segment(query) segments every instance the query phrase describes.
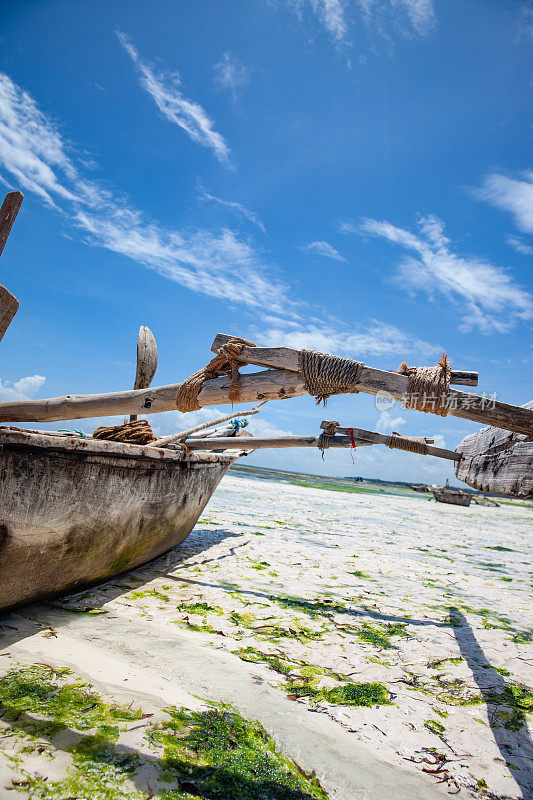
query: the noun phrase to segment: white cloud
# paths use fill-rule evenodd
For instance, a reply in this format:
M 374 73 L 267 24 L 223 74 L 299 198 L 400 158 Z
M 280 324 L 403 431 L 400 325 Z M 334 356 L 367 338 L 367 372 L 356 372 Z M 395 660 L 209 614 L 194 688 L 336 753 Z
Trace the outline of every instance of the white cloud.
M 36 375 L 21 378 L 13 383 L 9 381 L 2 382 L 0 378 L 0 401 L 5 402 L 29 400 L 35 396 L 46 380 L 45 376 Z
M 345 15 L 345 3 L 341 0 L 310 0 L 312 9 L 315 14 L 323 24 L 327 32 L 337 44 L 345 40 L 347 33 L 347 23 Z
M 388 222 L 369 219 L 363 220 L 362 231 L 383 238 L 414 253 L 414 257 L 406 257 L 400 262 L 397 272 L 397 282 L 403 288 L 416 292 L 423 292 L 432 297 L 439 292 L 465 308 L 461 330 L 467 331 L 477 326 L 482 332 L 508 332 L 518 321 L 533 318 L 533 297 L 514 282 L 512 276 L 503 269 L 475 256 L 464 257 L 456 254 L 450 247 L 451 241 L 444 235 L 444 222 L 433 216 L 419 218 L 419 234 L 395 226 Z
M 301 247 L 301 249 L 329 258 L 339 261 L 347 262 L 346 260 L 332 245 L 325 241 L 315 241 Z
M 389 411 L 385 410 L 380 415 L 375 427 L 377 432 L 385 434 L 390 434 L 394 431 L 398 431 L 398 429 L 407 422 L 402 416 L 393 417 Z
M 45 203 L 57 209 L 86 234 L 88 242 L 120 254 L 148 267 L 194 291 L 240 304 L 265 307 L 278 312 L 284 307 L 291 314 L 293 305 L 287 298 L 285 287 L 270 274 L 252 244 L 229 229 L 186 231 L 165 229 L 156 222 L 147 218 L 124 199 L 93 181 L 83 178 L 74 159 L 73 148 L 63 140 L 56 125 L 43 114 L 33 99 L 6 76 L 0 74 L 0 165 L 10 174 L 18 186 L 36 193 Z
M 180 88 L 181 80 L 178 73 L 168 73 L 156 72 L 152 66 L 140 58 L 137 50 L 127 36 L 121 32 L 117 32 L 118 39 L 136 67 L 141 87 L 150 95 L 163 115 L 170 121 L 186 131 L 192 140 L 211 149 L 221 163 L 229 164 L 229 149 L 223 137 L 213 129 L 213 123 L 201 105 L 184 97 Z
M 517 228 L 527 233 L 533 233 L 533 171 L 523 171 L 518 178 L 513 178 L 497 173 L 490 174 L 485 179 L 480 190 L 475 193 L 479 198 L 502 210 L 510 212 L 514 219 Z
M 510 235 L 506 237 L 506 242 L 512 247 L 519 253 L 525 255 L 533 255 L 533 247 L 525 243 L 521 238 L 517 236 Z
M 239 94 L 245 89 L 249 82 L 249 70 L 234 56 L 229 51 L 223 54 L 221 61 L 214 65 L 215 83 L 218 87 L 229 90 L 234 100 L 236 100 Z
M 8 78 L 0 74 L 0 165 L 20 186 L 36 193 L 44 202 L 60 211 L 65 219 L 82 231 L 87 243 L 105 248 L 146 266 L 196 292 L 253 308 L 263 327 L 254 339 L 260 343 L 315 348 L 323 351 L 348 355 L 400 355 L 404 358 L 436 354 L 440 349 L 388 325 L 376 321 L 349 327 L 338 321 L 309 317 L 309 307 L 290 298 L 288 288 L 274 276 L 251 241 L 241 238 L 231 229 L 186 231 L 165 228 L 130 205 L 127 199 L 84 177 L 75 159 L 74 150 L 60 135 L 58 127 L 41 112 L 34 100 Z M 239 204 L 229 206 L 242 214 L 249 211 Z M 306 308 L 306 321 L 302 321 L 301 309 Z M 219 202 L 211 195 L 209 200 Z
M 321 352 L 350 357 L 355 357 L 360 360 L 362 356 L 400 356 L 405 359 L 431 357 L 443 349 L 411 336 L 393 326 L 375 320 L 366 325 L 359 324 L 349 329 L 336 321 L 329 323 L 319 319 L 315 320 L 311 319 L 304 324 L 292 322 L 289 326 L 280 321 L 277 325 L 274 321 L 270 326 L 254 332 L 254 341 L 263 346 L 284 346 L 296 349 L 315 349 Z
M 359 227 L 355 224 L 351 222 L 343 221 L 339 221 L 336 226 L 337 231 L 344 234 L 351 234 L 359 232 Z
M 227 201 L 207 192 L 205 188 L 199 183 L 198 188 L 199 196 L 201 200 L 212 202 L 230 209 L 256 225 L 263 233 L 267 233 L 265 227 L 262 221 L 257 214 L 236 201 Z
M 434 9 L 433 0 L 359 0 L 359 5 L 366 23 L 371 29 L 387 39 L 391 37 L 385 32 L 390 24 L 399 29 L 406 35 L 414 34 L 421 37 L 427 36 L 436 25 L 436 18 Z

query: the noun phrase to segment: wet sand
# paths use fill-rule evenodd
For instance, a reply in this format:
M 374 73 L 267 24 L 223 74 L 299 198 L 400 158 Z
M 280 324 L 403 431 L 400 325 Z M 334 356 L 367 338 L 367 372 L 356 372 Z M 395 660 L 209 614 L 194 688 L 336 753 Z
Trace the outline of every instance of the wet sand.
M 165 706 L 205 709 L 205 700 L 231 703 L 244 717 L 260 720 L 281 750 L 309 771 L 315 771 L 324 789 L 334 798 L 432 798 L 457 793 L 465 797 L 533 798 L 531 723 L 532 704 L 531 509 L 518 505 L 456 507 L 440 504 L 414 493 L 344 492 L 249 477 L 231 471 L 222 482 L 193 533 L 181 546 L 155 561 L 82 594 L 24 608 L 1 618 L 0 676 L 19 664 L 45 663 L 54 667 L 67 666 L 104 696 L 154 714 L 146 728 L 127 725 L 120 733 L 119 746 L 143 756 L 132 788 L 146 795 L 160 792 L 156 751 L 147 746 L 147 729 L 165 717 Z M 54 746 L 43 755 L 29 752 L 15 765 L 8 753 L 21 751 L 17 737 L 0 740 L 0 790 L 32 770 L 58 778 L 69 769 L 68 745 Z M 2 727 L 11 734 L 13 725 L 3 720 Z M 25 786 L 14 787 L 28 797 Z

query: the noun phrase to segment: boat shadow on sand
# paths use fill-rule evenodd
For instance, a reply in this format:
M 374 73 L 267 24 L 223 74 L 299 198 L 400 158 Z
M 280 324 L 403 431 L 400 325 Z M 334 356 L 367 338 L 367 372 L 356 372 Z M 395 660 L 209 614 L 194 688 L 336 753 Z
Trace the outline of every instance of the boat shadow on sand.
M 495 742 L 510 772 L 520 789 L 524 799 L 533 798 L 533 775 L 527 776 L 527 764 L 533 761 L 533 742 L 529 734 L 525 713 L 512 702 L 512 689 L 500 673 L 486 667 L 492 667 L 466 618 L 457 607 L 449 607 L 449 614 L 456 621 L 452 628 L 462 656 L 466 661 L 485 704 L 488 718 Z M 494 702 L 497 697 L 509 699 L 509 711 L 506 718 L 502 718 L 502 704 Z M 517 771 L 516 764 L 518 752 L 525 768 Z M 514 718 L 511 722 L 511 713 Z

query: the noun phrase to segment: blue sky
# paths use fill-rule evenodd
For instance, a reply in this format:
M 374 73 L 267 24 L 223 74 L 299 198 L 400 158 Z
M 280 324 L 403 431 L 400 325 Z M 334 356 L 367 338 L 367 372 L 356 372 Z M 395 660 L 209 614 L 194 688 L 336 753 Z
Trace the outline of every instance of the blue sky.
M 372 366 L 395 369 L 401 361 L 433 364 L 446 349 L 455 368 L 480 370 L 480 390 L 518 404 L 532 399 L 531 266 L 533 251 L 532 81 L 533 5 L 519 2 L 433 0 L 155 0 L 151 3 L 3 0 L 0 12 L 0 173 L 5 189 L 21 188 L 26 199 L 1 262 L 0 280 L 20 299 L 21 307 L 1 345 L 0 396 L 3 400 L 117 390 L 133 386 L 136 335 L 140 323 L 152 327 L 160 353 L 156 384 L 176 382 L 205 364 L 216 332 L 239 334 L 260 344 L 306 347 L 357 358 Z M 436 436 L 438 443 L 451 448 L 476 427 L 466 421 L 406 411 L 400 404 L 381 415 L 369 395 L 333 397 L 325 411 L 307 397 L 269 404 L 249 426 L 257 433 L 315 433 L 323 417 L 370 429 Z M 453 475 L 448 463 L 375 447 L 343 452 L 284 451 L 255 453 L 247 462 L 328 474 L 438 481 Z M 149 418 L 156 431 L 165 434 L 189 425 L 178 411 Z M 199 411 L 194 420 L 213 417 L 220 409 Z

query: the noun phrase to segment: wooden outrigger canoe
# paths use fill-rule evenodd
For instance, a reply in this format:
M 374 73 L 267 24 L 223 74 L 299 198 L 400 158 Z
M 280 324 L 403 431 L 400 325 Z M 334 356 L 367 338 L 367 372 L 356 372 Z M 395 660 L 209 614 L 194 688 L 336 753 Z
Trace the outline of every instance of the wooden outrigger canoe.
M 472 498 L 472 494 L 467 493 L 459 489 L 450 488 L 448 482 L 447 482 L 445 487 L 436 487 L 431 489 L 434 497 L 437 502 L 462 506 L 470 506 Z
M 6 427 L 0 429 L 0 608 L 76 590 L 148 561 L 182 542 L 190 533 L 219 482 L 239 453 L 199 453 L 70 436 L 49 435 Z

